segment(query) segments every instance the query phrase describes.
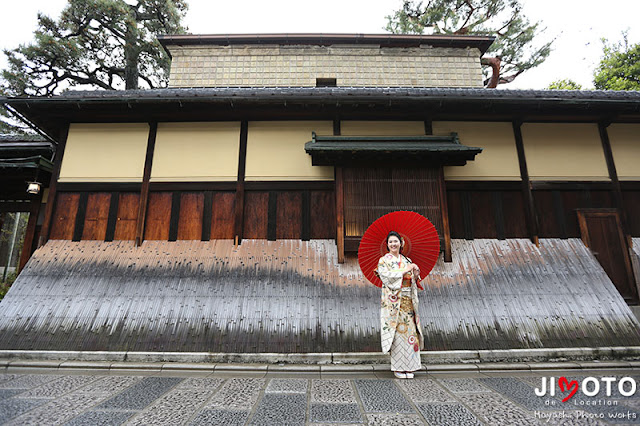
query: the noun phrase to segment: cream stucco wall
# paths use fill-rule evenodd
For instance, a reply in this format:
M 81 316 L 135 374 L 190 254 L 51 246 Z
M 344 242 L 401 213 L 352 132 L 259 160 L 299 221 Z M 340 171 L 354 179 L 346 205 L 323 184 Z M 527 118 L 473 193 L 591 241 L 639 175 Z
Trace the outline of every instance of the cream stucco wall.
M 304 144 L 311 140 L 313 130 L 319 135 L 333 135 L 333 123 L 329 121 L 271 121 L 267 122 L 249 122 L 245 179 L 249 181 L 276 180 L 334 180 L 333 166 L 312 166 L 311 157 L 304 151 Z
M 188 122 L 184 123 L 159 123 L 151 175 L 151 181 L 235 181 L 237 177 L 240 133 L 240 122 Z
M 520 180 L 520 174 L 517 153 L 513 131 L 511 123 L 499 122 L 433 122 L 432 126 L 434 135 L 448 135 L 452 132 L 458 133 L 460 143 L 468 146 L 484 148 L 482 152 L 476 156 L 474 161 L 469 161 L 465 166 L 449 166 L 444 168 L 445 179 L 450 180 Z
M 138 182 L 142 181 L 149 127 L 147 123 L 129 123 L 85 124 L 71 123 L 62 162 L 59 182 Z
M 340 131 L 342 136 L 418 136 L 425 135 L 424 121 L 341 121 L 340 126 Z
M 612 124 L 607 128 L 610 141 L 617 173 L 620 180 L 640 180 L 640 124 Z
M 522 127 L 522 134 L 529 175 L 531 179 L 542 180 L 608 180 L 608 173 L 600 139 L 597 124 L 567 123 L 558 124 L 552 123 L 524 123 Z

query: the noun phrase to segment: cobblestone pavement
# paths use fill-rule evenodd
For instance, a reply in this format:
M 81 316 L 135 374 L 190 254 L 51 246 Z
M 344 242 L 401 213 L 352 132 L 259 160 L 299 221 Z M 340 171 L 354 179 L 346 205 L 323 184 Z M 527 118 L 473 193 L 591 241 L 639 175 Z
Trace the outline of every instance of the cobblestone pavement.
M 394 379 L 389 372 L 360 373 L 356 371 L 332 374 L 301 372 L 240 371 L 234 372 L 125 372 L 82 370 L 76 372 L 16 369 L 0 374 L 0 424 L 15 425 L 216 425 L 338 425 L 357 424 L 380 425 L 532 425 L 536 424 L 569 425 L 640 424 L 640 388 L 633 396 L 624 396 L 640 378 L 637 370 L 593 371 L 566 371 L 435 373 L 419 372 L 413 380 Z M 568 389 L 580 388 L 566 403 L 561 400 L 570 394 L 556 386 L 554 395 L 536 396 L 534 389 L 541 387 L 542 379 L 566 377 Z M 586 380 L 589 394 L 598 383 L 600 391 L 591 397 L 581 391 Z M 607 396 L 606 382 L 611 383 L 611 394 Z

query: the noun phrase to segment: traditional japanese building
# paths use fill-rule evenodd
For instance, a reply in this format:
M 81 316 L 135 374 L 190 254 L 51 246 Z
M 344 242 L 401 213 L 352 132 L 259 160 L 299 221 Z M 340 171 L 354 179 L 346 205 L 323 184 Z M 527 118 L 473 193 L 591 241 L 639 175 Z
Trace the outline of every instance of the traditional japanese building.
M 8 272 L 12 273 L 24 266 L 35 248 L 36 234 L 40 232 L 38 224 L 43 222 L 42 200 L 51 177 L 53 155 L 55 150 L 55 144 L 37 135 L 0 135 L 0 274 L 0 278 L 6 277 Z M 21 217 L 28 218 L 26 229 L 21 229 Z M 25 249 L 20 250 L 20 239 L 26 240 Z
M 432 220 L 441 236 L 442 256 L 426 281 L 420 311 L 428 350 L 640 346 L 640 324 L 631 310 L 638 302 L 638 260 L 640 253 L 640 92 L 503 90 L 484 88 L 480 59 L 494 39 L 482 36 L 421 36 L 334 34 L 180 35 L 159 38 L 172 57 L 171 80 L 167 89 L 111 92 L 77 91 L 49 98 L 10 98 L 3 101 L 58 144 L 40 230 L 34 233 L 39 246 L 0 306 L 0 349 L 279 353 L 375 352 L 379 350 L 379 289 L 366 282 L 357 265 L 356 252 L 365 229 L 379 216 L 394 210 L 415 210 Z

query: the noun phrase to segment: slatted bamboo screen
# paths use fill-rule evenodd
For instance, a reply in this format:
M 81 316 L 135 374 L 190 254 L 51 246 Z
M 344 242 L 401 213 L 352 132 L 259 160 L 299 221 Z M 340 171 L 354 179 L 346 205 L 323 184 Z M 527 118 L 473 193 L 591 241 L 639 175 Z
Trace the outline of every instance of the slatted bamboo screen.
M 435 226 L 441 239 L 443 235 L 442 219 L 440 205 L 440 193 L 441 189 L 439 168 L 344 168 L 344 205 L 345 237 L 361 237 L 369 225 L 385 214 L 400 210 L 414 211 L 428 218 Z

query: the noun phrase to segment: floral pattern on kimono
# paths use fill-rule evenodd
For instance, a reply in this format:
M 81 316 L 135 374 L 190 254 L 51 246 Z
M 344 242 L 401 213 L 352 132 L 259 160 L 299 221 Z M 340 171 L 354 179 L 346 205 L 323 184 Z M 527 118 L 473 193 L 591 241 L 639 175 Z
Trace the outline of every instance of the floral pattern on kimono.
M 413 317 L 416 327 L 418 335 L 418 347 L 421 351 L 424 347 L 424 339 L 418 313 L 418 301 L 416 279 L 412 274 L 404 274 L 403 271 L 411 260 L 402 255 L 397 258 L 388 252 L 387 254 L 380 258 L 376 272 L 382 282 L 381 303 L 381 336 L 382 352 L 387 353 L 390 351 L 398 325 L 398 321 L 400 309 L 403 275 L 405 280 L 409 279 L 409 275 L 411 275 L 411 297 L 415 314 Z

